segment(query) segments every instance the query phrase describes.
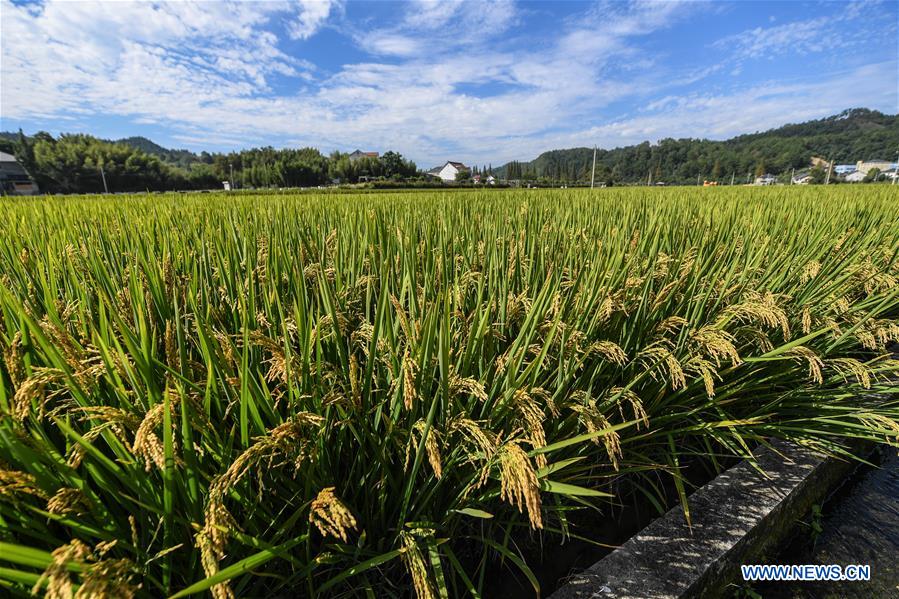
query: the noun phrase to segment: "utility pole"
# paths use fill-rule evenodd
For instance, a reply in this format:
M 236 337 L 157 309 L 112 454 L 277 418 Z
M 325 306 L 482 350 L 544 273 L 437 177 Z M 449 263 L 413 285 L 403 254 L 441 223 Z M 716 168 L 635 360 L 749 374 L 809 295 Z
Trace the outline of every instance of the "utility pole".
M 697 186 L 699 186 L 700 185 L 701 173 L 697 175 Z
M 595 177 L 596 155 L 596 146 L 594 146 L 593 157 L 593 162 L 591 174 L 591 189 L 594 188 L 595 181 Z
M 731 185 L 732 186 L 734 185 L 735 177 L 735 172 L 732 172 L 732 176 Z
M 831 160 L 828 164 L 828 168 L 825 181 L 825 185 L 829 184 L 829 180 L 830 178 L 833 165 L 832 161 Z
M 650 167 L 648 175 L 647 184 L 649 187 L 652 183 L 652 168 Z
M 101 162 L 99 166 L 100 171 L 104 187 L 104 191 L 107 195 L 109 193 L 105 176 L 105 173 Z
M 895 169 L 894 170 L 894 174 L 891 185 L 895 185 L 898 178 L 899 180 L 899 152 L 897 152 L 897 165 Z
M 229 163 L 230 170 L 229 185 L 230 189 L 233 191 L 234 190 L 233 169 L 233 163 Z
M 791 171 L 790 185 L 792 185 L 794 180 L 795 170 L 795 166 Z

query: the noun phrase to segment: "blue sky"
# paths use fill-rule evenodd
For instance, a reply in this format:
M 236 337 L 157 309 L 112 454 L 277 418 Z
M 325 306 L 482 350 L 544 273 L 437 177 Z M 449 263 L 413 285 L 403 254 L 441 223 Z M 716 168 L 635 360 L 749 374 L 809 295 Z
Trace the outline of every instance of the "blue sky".
M 167 147 L 224 150 L 260 146 L 313 146 L 323 150 L 397 150 L 426 168 L 450 159 L 477 164 L 532 158 L 547 149 L 596 145 L 607 148 L 669 137 L 723 138 L 833 114 L 850 107 L 865 107 L 899 113 L 899 70 L 897 28 L 899 3 L 894 0 L 849 2 L 679 1 L 550 2 L 480 1 L 411 2 L 316 0 L 248 2 L 27 2 L 0 0 L 0 130 L 87 132 L 109 139 L 142 134 Z

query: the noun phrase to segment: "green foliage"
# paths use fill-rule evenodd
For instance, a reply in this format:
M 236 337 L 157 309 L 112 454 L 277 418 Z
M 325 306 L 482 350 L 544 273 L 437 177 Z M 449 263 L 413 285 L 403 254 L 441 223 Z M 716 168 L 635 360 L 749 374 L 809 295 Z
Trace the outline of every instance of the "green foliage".
M 298 596 L 450 597 L 484 595 L 490 580 L 513 575 L 539 589 L 531 560 L 541 546 L 551 551 L 569 535 L 589 536 L 595 508 L 611 515 L 641 492 L 661 506 L 688 502 L 691 469 L 727 456 L 745 457 L 774 436 L 845 457 L 853 439 L 899 444 L 898 363 L 887 358 L 886 345 L 899 338 L 899 246 L 895 198 L 889 187 L 826 189 L 653 189 L 421 192 L 348 194 L 181 194 L 0 200 L 0 585 L 16 594 L 72 583 L 109 596 Z M 671 480 L 678 493 L 667 496 L 659 480 Z
M 187 150 L 179 149 L 167 149 L 144 137 L 137 136 L 116 140 L 114 143 L 124 144 L 156 157 L 166 164 L 179 167 L 189 171 L 194 163 L 201 162 L 201 159 L 194 153 Z
M 816 184 L 821 184 L 825 183 L 827 175 L 827 171 L 824 167 L 820 165 L 815 165 L 809 172 L 811 179 L 811 183 Z
M 729 181 L 733 173 L 737 182 L 747 183 L 747 175 L 761 176 L 766 173 L 780 173 L 807 167 L 812 156 L 824 156 L 838 163 L 894 156 L 899 143 L 899 116 L 863 109 L 852 109 L 828 118 L 782 127 L 765 132 L 739 136 L 726 141 L 715 141 L 699 139 L 664 139 L 655 144 L 645 143 L 608 150 L 597 150 L 596 181 L 605 181 L 641 183 L 653 172 L 652 181 L 695 185 L 698 175 L 705 179 Z M 594 149 L 585 147 L 545 152 L 532 162 L 512 162 L 496 170 L 508 179 L 523 179 L 525 173 L 533 171 L 536 178 L 544 178 L 548 181 L 589 183 Z
M 877 182 L 881 174 L 881 170 L 875 167 L 868 171 L 869 172 L 865 175 L 864 182 Z
M 36 137 L 34 141 L 23 148 L 22 164 L 36 180 L 41 189 L 55 193 L 100 192 L 104 191 L 103 180 L 104 173 L 110 189 L 118 191 L 159 190 L 175 187 L 173 180 L 180 180 L 178 174 L 155 158 L 124 145 L 101 141 L 88 135 L 62 135 L 57 141 L 48 136 L 44 138 Z
M 258 148 L 225 154 L 194 154 L 185 150 L 168 150 L 142 137 L 124 139 L 117 142 L 104 141 L 87 135 L 63 135 L 56 139 L 42 132 L 28 138 L 20 133 L 14 141 L 7 136 L 2 138 L 43 191 L 53 193 L 95 193 L 104 191 L 101 170 L 102 165 L 110 192 L 189 189 L 220 189 L 223 181 L 233 181 L 235 188 L 308 187 L 324 185 L 334 179 L 354 184 L 362 178 L 403 180 L 417 176 L 417 166 L 395 152 L 387 152 L 381 159 L 368 157 L 351 162 L 346 154 L 336 153 L 327 158 L 314 148 L 276 150 L 270 147 Z

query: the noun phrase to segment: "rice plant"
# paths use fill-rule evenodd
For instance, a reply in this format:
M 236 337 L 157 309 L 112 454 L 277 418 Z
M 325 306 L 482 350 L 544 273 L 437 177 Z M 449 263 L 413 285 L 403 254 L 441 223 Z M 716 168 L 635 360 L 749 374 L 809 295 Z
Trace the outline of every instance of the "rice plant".
M 0 201 L 0 583 L 13 596 L 83 597 L 286 596 L 483 597 L 492 572 L 517 576 L 541 593 L 527 556 L 570 538 L 590 538 L 583 513 L 602 515 L 641 494 L 660 507 L 679 501 L 689 519 L 690 470 L 747 457 L 776 437 L 847 459 L 858 439 L 899 445 L 898 363 L 888 349 L 899 337 L 899 198 L 889 187 L 825 189 L 641 189 L 310 195 L 68 197 Z

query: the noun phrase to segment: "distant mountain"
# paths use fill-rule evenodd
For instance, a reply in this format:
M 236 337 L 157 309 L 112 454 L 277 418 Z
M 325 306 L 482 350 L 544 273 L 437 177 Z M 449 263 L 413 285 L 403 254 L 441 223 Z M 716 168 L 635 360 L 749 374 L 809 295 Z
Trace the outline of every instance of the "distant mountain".
M 174 165 L 186 168 L 191 164 L 199 161 L 199 155 L 184 149 L 168 149 L 161 146 L 151 140 L 141 136 L 136 136 L 115 140 L 113 142 L 127 145 L 151 155 L 157 156 L 164 162 Z
M 857 107 L 826 118 L 795 124 L 790 124 L 763 132 L 742 135 L 723 141 L 700 139 L 664 139 L 655 144 L 649 142 L 607 150 L 597 150 L 596 182 L 633 183 L 644 182 L 695 183 L 697 178 L 730 182 L 732 175 L 737 182 L 744 181 L 757 173 L 785 174 L 808 167 L 812 157 L 817 156 L 843 163 L 854 164 L 857 160 L 893 159 L 899 149 L 899 116 Z M 541 180 L 559 182 L 585 182 L 591 179 L 593 148 L 582 147 L 547 151 L 527 163 L 514 161 L 492 170 L 498 178 Z M 163 163 L 189 170 L 198 163 L 211 164 L 217 155 L 165 148 L 147 138 L 137 136 L 114 141 L 159 158 Z M 0 132 L 0 151 L 14 153 L 18 138 L 17 132 Z M 225 176 L 223 170 L 217 177 Z
M 700 139 L 664 139 L 656 144 L 644 143 L 597 152 L 597 181 L 640 182 L 649 180 L 673 183 L 695 183 L 697 178 L 730 181 L 732 175 L 739 182 L 758 172 L 786 173 L 808 167 L 812 156 L 824 157 L 839 163 L 854 163 L 861 160 L 894 158 L 899 150 L 899 115 L 888 115 L 875 111 L 860 108 L 847 110 L 830 117 L 798 124 L 790 124 L 764 132 L 741 135 L 725 141 L 715 141 Z M 502 178 L 511 178 L 588 181 L 592 165 L 593 149 L 584 147 L 544 152 L 529 162 L 511 162 L 494 171 Z
M 157 157 L 163 162 L 175 166 L 187 168 L 194 163 L 201 162 L 201 157 L 193 152 L 183 149 L 171 149 L 165 148 L 147 138 L 140 136 L 136 136 L 115 140 L 101 140 L 125 145 Z M 19 137 L 18 132 L 2 131 L 0 135 L 0 151 L 13 152 Z M 26 135 L 26 139 L 33 140 L 34 136 Z

